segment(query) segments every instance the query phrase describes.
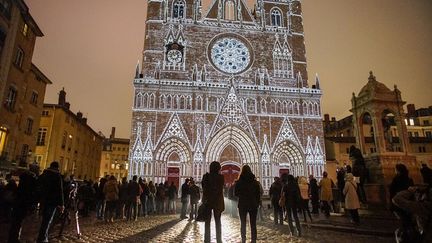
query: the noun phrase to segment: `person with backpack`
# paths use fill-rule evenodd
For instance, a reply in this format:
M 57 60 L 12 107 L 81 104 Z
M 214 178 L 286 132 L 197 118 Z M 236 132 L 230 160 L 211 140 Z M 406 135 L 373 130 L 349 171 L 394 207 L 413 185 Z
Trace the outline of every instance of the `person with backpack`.
M 49 169 L 45 169 L 41 176 L 39 177 L 38 182 L 39 191 L 41 194 L 42 215 L 42 219 L 37 240 L 38 243 L 43 242 L 48 242 L 48 235 L 49 231 L 54 215 L 58 209 L 61 214 L 64 209 L 64 198 L 63 183 L 63 179 L 59 171 L 59 164 L 56 160 L 50 164 Z
M 20 243 L 19 238 L 22 226 L 22 223 L 25 218 L 32 210 L 36 208 L 37 202 L 37 177 L 39 173 L 39 167 L 34 167 L 30 166 L 29 170 L 24 172 L 19 176 L 20 182 L 17 188 L 15 204 L 14 202 L 12 209 L 11 221 L 8 239 L 8 243 Z

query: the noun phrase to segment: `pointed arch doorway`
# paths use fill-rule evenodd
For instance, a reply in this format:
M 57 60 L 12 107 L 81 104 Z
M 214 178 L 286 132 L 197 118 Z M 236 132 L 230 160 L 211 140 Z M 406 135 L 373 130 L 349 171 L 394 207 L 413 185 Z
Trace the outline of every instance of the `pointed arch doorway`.
M 240 173 L 241 159 L 239 153 L 235 147 L 230 144 L 225 147 L 225 148 L 221 154 L 220 158 L 221 164 L 221 173 L 224 177 L 224 181 L 226 186 L 232 185 L 238 177 Z

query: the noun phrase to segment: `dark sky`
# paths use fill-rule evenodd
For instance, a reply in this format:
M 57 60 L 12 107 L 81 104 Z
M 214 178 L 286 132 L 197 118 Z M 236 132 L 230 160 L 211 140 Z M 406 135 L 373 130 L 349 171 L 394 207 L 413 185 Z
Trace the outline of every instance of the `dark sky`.
M 415 103 L 417 107 L 432 106 L 432 0 L 302 0 L 309 78 L 311 84 L 316 73 L 319 74 L 324 95 L 322 100 L 324 113 L 329 113 L 339 119 L 349 114 L 351 94 L 360 90 L 367 80 L 369 70 L 373 70 L 378 81 L 382 82 L 392 89 L 395 83 L 401 91 L 403 99 L 410 103 Z M 64 86 L 73 112 L 81 111 L 87 116 L 90 124 L 94 129 L 108 135 L 112 126 L 117 126 L 117 136 L 128 137 L 130 133 L 132 98 L 132 81 L 137 60 L 141 58 L 144 35 L 146 4 L 147 0 L 26 0 L 32 14 L 45 35 L 37 40 L 33 61 L 54 83 L 47 88 L 45 102 L 50 103 L 56 102 L 58 91 Z

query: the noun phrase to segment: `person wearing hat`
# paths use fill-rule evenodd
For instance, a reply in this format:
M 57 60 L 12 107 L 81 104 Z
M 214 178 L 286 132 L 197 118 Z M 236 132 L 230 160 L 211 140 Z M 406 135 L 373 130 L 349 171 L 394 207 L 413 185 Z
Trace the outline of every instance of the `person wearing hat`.
M 37 241 L 38 243 L 43 242 L 48 242 L 48 234 L 54 215 L 57 210 L 63 213 L 64 206 L 63 179 L 59 171 L 59 163 L 55 161 L 51 163 L 49 168 L 44 170 L 44 171 L 38 180 L 38 185 L 41 196 L 40 194 L 42 209 L 42 220 Z

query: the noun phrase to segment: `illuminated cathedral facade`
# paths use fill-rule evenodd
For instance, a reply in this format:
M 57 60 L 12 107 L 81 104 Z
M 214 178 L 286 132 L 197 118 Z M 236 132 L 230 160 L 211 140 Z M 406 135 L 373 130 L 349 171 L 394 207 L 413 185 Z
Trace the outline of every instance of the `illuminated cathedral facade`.
M 201 0 L 148 0 L 143 57 L 138 65 L 134 82 L 134 97 L 131 138 L 129 176 L 137 175 L 157 183 L 171 181 L 178 185 L 190 176 L 199 182 L 212 161 L 220 161 L 226 184 L 231 184 L 236 178 L 242 165 L 249 165 L 265 190 L 269 189 L 274 177 L 288 171 L 295 176 L 307 176 L 311 174 L 320 178 L 324 168 L 325 159 L 321 109 L 321 92 L 318 77 L 313 78 L 313 85 L 308 84 L 301 5 L 299 0 L 257 0 L 252 12 L 242 0 L 214 0 L 207 11 L 203 11 Z

